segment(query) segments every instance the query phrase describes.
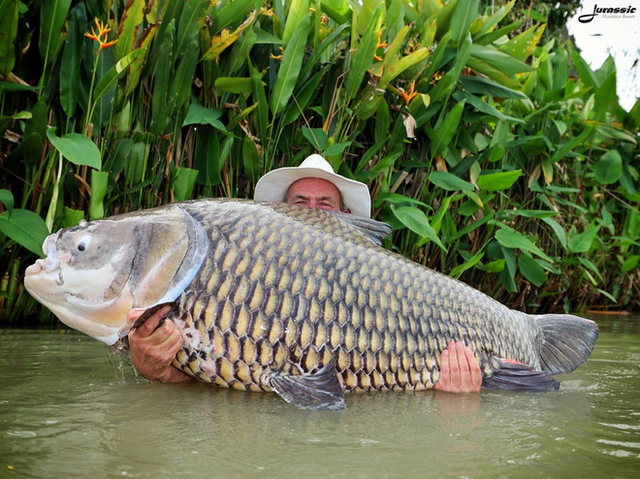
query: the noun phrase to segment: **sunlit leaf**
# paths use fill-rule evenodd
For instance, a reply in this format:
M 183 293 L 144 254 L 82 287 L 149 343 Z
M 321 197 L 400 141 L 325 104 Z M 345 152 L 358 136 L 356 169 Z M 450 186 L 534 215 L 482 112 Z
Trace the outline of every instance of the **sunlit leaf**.
M 464 180 L 449 172 L 432 172 L 429 176 L 429 180 L 437 186 L 448 191 L 474 191 L 474 185 Z
M 32 211 L 21 209 L 14 209 L 10 218 L 7 210 L 0 215 L 0 232 L 13 240 L 22 246 L 40 256 L 43 257 L 42 245 L 49 232 L 43 219 Z
M 510 248 L 515 248 L 532 253 L 550 262 L 554 261 L 526 237 L 519 232 L 505 229 L 500 229 L 495 233 L 496 240 L 503 246 Z
M 391 205 L 391 209 L 396 217 L 409 229 L 420 236 L 428 239 L 436 244 L 445 251 L 447 250 L 438 237 L 434 229 L 430 226 L 427 216 L 419 209 L 412 206 L 408 206 L 397 208 L 393 205 Z
M 521 169 L 512 171 L 492 173 L 479 176 L 477 182 L 479 188 L 484 191 L 496 191 L 505 190 L 509 188 L 517 181 L 521 174 Z
M 595 168 L 595 177 L 598 182 L 602 184 L 611 184 L 617 182 L 621 178 L 623 170 L 623 162 L 618 150 L 610 150 L 603 154 L 597 162 Z
M 222 131 L 226 131 L 224 124 L 218 120 L 222 114 L 222 111 L 217 109 L 205 108 L 195 103 L 191 103 L 191 104 L 182 125 L 183 126 L 194 124 L 208 124 Z
M 588 229 L 587 231 L 586 231 L 571 238 L 568 244 L 569 250 L 575 253 L 584 253 L 589 251 L 593 243 L 596 238 L 600 228 L 599 226 Z
M 99 170 L 102 164 L 100 152 L 94 143 L 87 137 L 81 134 L 71 133 L 64 135 L 60 138 L 55 135 L 56 128 L 54 127 L 47 130 L 47 137 L 53 146 L 68 160 L 77 165 L 86 165 Z

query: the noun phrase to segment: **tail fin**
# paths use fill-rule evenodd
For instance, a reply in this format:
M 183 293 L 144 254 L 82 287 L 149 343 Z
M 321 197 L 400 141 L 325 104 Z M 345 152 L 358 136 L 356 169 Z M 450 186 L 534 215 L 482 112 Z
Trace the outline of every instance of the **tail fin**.
M 593 321 L 570 315 L 556 314 L 533 316 L 542 328 L 544 335 L 540 352 L 541 364 L 547 374 L 553 375 L 572 371 L 587 360 L 593 349 L 599 334 L 598 327 Z

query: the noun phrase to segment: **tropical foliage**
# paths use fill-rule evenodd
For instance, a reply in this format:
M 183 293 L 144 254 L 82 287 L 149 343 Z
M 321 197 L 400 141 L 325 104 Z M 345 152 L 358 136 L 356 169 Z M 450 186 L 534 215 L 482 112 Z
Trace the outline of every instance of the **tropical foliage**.
M 24 268 L 42 254 L 40 244 L 49 231 L 90 219 L 186 199 L 211 196 L 250 197 L 258 177 L 274 168 L 298 163 L 310 153 L 321 152 L 340 173 L 367 183 L 375 200 L 374 218 L 391 223 L 395 231 L 386 245 L 415 260 L 466 281 L 511 306 L 530 311 L 577 310 L 585 307 L 638 308 L 640 293 L 640 229 L 637 134 L 640 123 L 640 102 L 628 113 L 617 104 L 615 67 L 611 59 L 594 72 L 568 42 L 545 34 L 546 13 L 501 2 L 418 0 L 280 0 L 266 3 L 256 0 L 127 0 L 48 0 L 26 4 L 16 0 L 0 0 L 0 130 L 4 135 L 1 154 L 0 270 L 3 318 L 11 321 L 36 311 L 36 304 L 20 286 Z

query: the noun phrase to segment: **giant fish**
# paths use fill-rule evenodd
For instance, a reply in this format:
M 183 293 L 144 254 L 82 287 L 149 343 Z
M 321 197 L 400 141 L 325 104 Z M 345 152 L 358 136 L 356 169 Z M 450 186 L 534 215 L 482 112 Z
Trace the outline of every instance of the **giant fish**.
M 275 392 L 288 402 L 310 409 L 344 409 L 344 392 L 429 389 L 438 381 L 440 354 L 450 342 L 461 341 L 471 348 L 482 369 L 483 386 L 517 390 L 553 390 L 560 384 L 549 376 L 572 371 L 588 359 L 599 332 L 594 322 L 571 315 L 530 315 L 509 308 L 464 283 L 413 262 L 380 246 L 382 240 L 390 231 L 389 225 L 353 215 L 276 203 L 262 203 L 245 200 L 213 199 L 180 203 L 80 224 L 48 236 L 42 247 L 47 256 L 25 270 L 25 288 L 64 323 L 109 345 L 125 340 L 139 313 L 167 303 L 172 304 L 171 317 L 185 340 L 172 365 L 201 381 L 233 389 Z

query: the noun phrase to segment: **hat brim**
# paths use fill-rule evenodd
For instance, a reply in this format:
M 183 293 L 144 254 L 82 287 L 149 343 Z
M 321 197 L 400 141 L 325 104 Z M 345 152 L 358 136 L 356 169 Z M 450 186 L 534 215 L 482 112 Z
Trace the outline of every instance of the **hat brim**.
M 282 202 L 286 200 L 286 195 L 290 187 L 295 181 L 305 178 L 319 178 L 329 181 L 336 186 L 340 193 L 343 204 L 351 213 L 359 216 L 370 217 L 371 203 L 368 187 L 363 183 L 349 179 L 337 174 L 328 172 L 319 168 L 284 167 L 272 171 L 264 175 L 258 182 L 255 189 L 254 199 L 258 201 L 267 201 Z

